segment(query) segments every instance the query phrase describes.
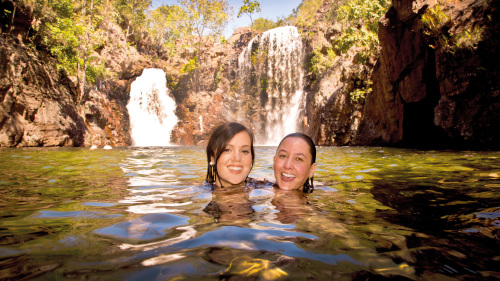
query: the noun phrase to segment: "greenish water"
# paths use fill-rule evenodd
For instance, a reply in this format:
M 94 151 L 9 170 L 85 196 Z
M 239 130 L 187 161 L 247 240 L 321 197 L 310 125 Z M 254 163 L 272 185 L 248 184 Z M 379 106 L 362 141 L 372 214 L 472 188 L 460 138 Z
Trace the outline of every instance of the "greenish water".
M 442 151 L 424 151 L 384 148 L 318 147 L 318 168 L 314 179 L 316 190 L 306 200 L 297 193 L 276 190 L 267 182 L 255 182 L 241 189 L 212 191 L 202 184 L 205 177 L 206 162 L 203 147 L 166 147 L 162 148 L 125 148 L 89 150 L 84 148 L 0 149 L 0 280 L 57 280 L 78 279 L 101 280 L 494 280 L 500 279 L 500 152 Z M 256 163 L 250 177 L 273 179 L 272 164 L 275 147 L 256 147 Z

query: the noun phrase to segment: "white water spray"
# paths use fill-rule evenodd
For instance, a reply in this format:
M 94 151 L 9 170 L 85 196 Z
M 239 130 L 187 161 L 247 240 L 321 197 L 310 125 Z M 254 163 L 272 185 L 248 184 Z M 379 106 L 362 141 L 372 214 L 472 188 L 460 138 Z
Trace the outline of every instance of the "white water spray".
M 304 57 L 302 39 L 296 27 L 290 26 L 285 26 L 266 31 L 262 35 L 251 40 L 246 49 L 239 55 L 239 78 L 242 83 L 242 94 L 251 93 L 259 98 L 263 107 L 265 123 L 261 129 L 256 132 L 256 143 L 262 145 L 277 145 L 284 136 L 297 131 L 301 110 L 303 110 L 304 97 L 303 92 L 303 78 L 304 74 L 303 65 Z
M 164 71 L 157 69 L 144 69 L 142 75 L 131 84 L 130 99 L 127 107 L 130 118 L 131 128 L 131 135 L 134 146 L 167 146 L 171 144 L 171 132 L 179 120 L 175 114 L 176 105 L 166 86 L 166 79 Z

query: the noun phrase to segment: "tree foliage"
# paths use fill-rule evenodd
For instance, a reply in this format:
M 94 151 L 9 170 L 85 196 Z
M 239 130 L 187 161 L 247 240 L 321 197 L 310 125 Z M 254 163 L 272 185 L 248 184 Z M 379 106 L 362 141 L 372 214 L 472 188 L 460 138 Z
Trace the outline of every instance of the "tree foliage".
M 314 19 L 316 12 L 321 6 L 325 0 L 302 0 L 302 1 L 297 8 L 293 10 L 292 14 L 290 17 L 293 24 L 297 26 L 304 27 L 310 27 L 315 22 Z
M 203 45 L 206 38 L 217 38 L 222 36 L 224 30 L 228 23 L 230 15 L 232 14 L 232 7 L 224 0 L 178 0 L 185 13 L 183 24 L 192 34 L 197 36 L 196 44 L 197 46 L 197 51 L 194 60 L 196 64 L 195 69 L 199 68 L 204 60 L 202 56 Z M 195 70 L 195 87 L 199 86 L 198 74 Z
M 175 41 L 189 34 L 190 33 L 190 29 L 184 22 L 186 15 L 185 11 L 178 5 L 163 5 L 149 12 L 150 22 L 148 28 L 149 35 L 152 37 L 158 48 L 165 47 L 172 54 L 175 50 Z
M 279 27 L 288 25 L 290 24 L 287 19 L 278 17 L 275 21 L 265 18 L 258 18 L 254 21 L 253 25 L 253 29 L 257 31 L 264 32 L 271 29 Z
M 138 31 L 146 29 L 147 23 L 147 9 L 152 5 L 152 0 L 117 0 L 117 4 L 118 10 L 124 23 L 126 27 L 126 37 L 128 38 L 129 35 L 134 35 L 138 36 Z
M 372 55 L 378 55 L 379 50 L 378 31 L 378 21 L 386 12 L 390 4 L 390 0 L 347 0 L 345 4 L 339 7 L 337 11 L 337 19 L 342 25 L 343 32 L 339 38 L 335 41 L 335 46 L 340 53 L 344 53 L 352 47 L 355 46 L 360 48 L 360 54 L 365 58 L 366 58 Z
M 312 57 L 310 63 L 309 70 L 313 75 L 318 76 L 322 73 L 327 69 L 333 67 L 335 62 L 337 58 L 337 56 L 332 48 L 328 48 L 325 55 L 319 49 L 315 49 L 313 52 Z
M 35 44 L 41 43 L 41 47 L 47 49 L 58 61 L 58 68 L 68 75 L 77 77 L 81 101 L 83 97 L 86 83 L 95 83 L 97 79 L 102 78 L 106 72 L 103 61 L 99 59 L 96 51 L 102 47 L 105 41 L 104 34 L 101 25 L 103 21 L 116 21 L 126 27 L 126 33 L 139 35 L 144 32 L 147 26 L 147 12 L 152 0 L 20 0 L 14 2 L 14 10 L 10 12 L 14 18 L 17 5 L 23 5 L 32 12 L 31 31 L 25 33 L 30 36 L 25 39 Z
M 248 14 L 249 18 L 250 16 L 251 24 L 251 28 L 253 28 L 253 24 L 254 24 L 252 17 L 252 14 L 256 12 L 261 12 L 260 3 L 257 1 L 244 0 L 243 3 L 244 3 L 240 8 L 238 13 L 237 18 L 239 18 L 244 14 Z
M 189 72 L 197 69 L 203 62 L 202 52 L 205 41 L 209 38 L 219 39 L 222 35 L 232 14 L 232 8 L 226 0 L 178 0 L 178 5 L 163 5 L 153 10 L 149 10 L 153 0 L 19 0 L 14 2 L 14 10 L 2 12 L 3 22 L 13 24 L 16 10 L 20 5 L 28 8 L 33 16 L 30 37 L 26 39 L 48 50 L 58 61 L 58 69 L 70 76 L 74 76 L 78 78 L 81 100 L 84 96 L 85 83 L 94 83 L 105 75 L 104 61 L 98 56 L 98 52 L 105 44 L 104 32 L 101 25 L 104 21 L 109 22 L 115 22 L 121 25 L 128 42 L 137 45 L 146 45 L 158 52 L 168 51 L 173 54 L 176 42 L 181 38 L 193 36 L 194 40 L 185 40 L 193 43 L 197 50 L 190 59 Z M 8 26 L 3 31 L 9 32 L 12 28 Z
M 102 45 L 103 39 L 102 35 L 98 27 L 103 19 L 99 12 L 101 1 L 97 0 L 84 0 L 80 1 L 62 0 L 40 0 L 36 2 L 43 7 L 51 6 L 51 12 L 46 14 L 44 20 L 45 24 L 38 35 L 42 38 L 42 42 L 47 46 L 50 51 L 58 60 L 58 68 L 70 75 L 76 75 L 78 79 L 80 88 L 80 96 L 84 95 L 83 94 L 86 81 L 94 82 L 96 78 L 102 76 L 102 72 L 97 71 L 102 67 L 92 66 L 89 68 L 90 64 L 93 60 L 92 56 L 95 49 Z
M 203 37 L 216 37 L 221 35 L 227 25 L 232 9 L 226 0 L 179 0 L 179 2 L 184 9 L 186 15 L 184 19 L 184 25 L 188 27 L 196 35 L 201 39 Z
M 120 24 L 129 43 L 140 44 L 148 37 L 147 43 L 159 52 L 166 49 L 173 55 L 178 40 L 190 36 L 192 40 L 184 40 L 184 44 L 193 44 L 196 48 L 182 72 L 196 76 L 197 70 L 204 62 L 204 43 L 211 38 L 219 40 L 232 14 L 232 9 L 227 0 L 178 0 L 178 5 L 163 5 L 149 11 L 152 0 L 19 0 L 14 3 L 28 5 L 34 17 L 31 34 L 35 34 L 58 60 L 60 69 L 68 74 L 78 77 L 82 94 L 85 83 L 93 83 L 105 74 L 104 62 L 97 59 L 96 53 L 103 45 L 104 39 L 100 25 L 104 21 L 113 21 Z M 311 71 L 318 75 L 332 64 L 338 56 L 355 47 L 357 52 L 367 57 L 378 53 L 378 40 L 377 36 L 378 20 L 385 12 L 389 5 L 389 0 L 341 0 L 333 5 L 329 22 L 334 21 L 341 23 L 343 29 L 331 40 L 332 46 L 325 52 L 314 51 L 311 62 Z M 252 28 L 261 32 L 281 26 L 291 24 L 301 27 L 307 27 L 314 23 L 317 11 L 323 4 L 324 0 L 303 0 L 291 16 L 274 20 L 262 18 L 253 19 L 254 13 L 261 11 L 259 1 L 244 0 L 237 16 L 248 15 L 252 23 Z M 15 11 L 3 15 L 14 17 Z

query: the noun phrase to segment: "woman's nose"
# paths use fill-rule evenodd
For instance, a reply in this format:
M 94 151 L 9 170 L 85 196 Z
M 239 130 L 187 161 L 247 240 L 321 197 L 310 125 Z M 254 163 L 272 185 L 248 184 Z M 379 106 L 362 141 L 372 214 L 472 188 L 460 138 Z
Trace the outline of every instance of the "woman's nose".
M 287 169 L 291 169 L 293 167 L 291 158 L 289 157 L 285 160 L 284 165 L 284 167 Z
M 241 159 L 239 151 L 234 151 L 232 155 L 232 160 L 235 161 L 240 161 L 240 157 Z

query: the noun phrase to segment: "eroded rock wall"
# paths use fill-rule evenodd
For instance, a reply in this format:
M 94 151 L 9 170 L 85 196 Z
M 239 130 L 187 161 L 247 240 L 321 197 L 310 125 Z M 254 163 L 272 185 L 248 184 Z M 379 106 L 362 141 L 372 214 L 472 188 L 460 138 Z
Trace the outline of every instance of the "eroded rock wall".
M 75 95 L 72 89 L 70 80 L 61 76 L 51 64 L 53 59 L 25 46 L 17 37 L 1 34 L 0 47 L 0 146 L 5 147 L 36 146 L 83 146 L 86 128 L 83 118 L 79 115 L 74 105 Z
M 98 79 L 95 84 L 87 84 L 83 95 L 78 93 L 76 77 L 68 77 L 57 71 L 57 61 L 45 51 L 36 48 L 27 43 L 30 39 L 26 39 L 28 32 L 31 15 L 27 9 L 16 12 L 15 25 L 10 32 L 5 30 L 1 35 L 0 50 L 0 146 L 7 147 L 42 146 L 85 146 L 98 145 L 127 146 L 132 144 L 130 133 L 130 122 L 126 106 L 129 98 L 130 85 L 142 72 L 144 68 L 155 67 L 162 67 L 161 59 L 154 63 L 149 61 L 134 48 L 129 46 L 121 29 L 117 24 L 104 21 L 100 28 L 106 33 L 104 47 L 94 52 L 93 57 L 105 65 L 109 76 L 103 79 Z
M 359 81 L 369 81 L 375 59 L 371 59 L 364 63 L 360 63 L 356 58 L 360 48 L 353 47 L 345 53 L 336 55 L 331 67 L 325 70 L 319 77 L 315 77 L 310 70 L 305 81 L 306 86 L 305 91 L 307 95 L 305 107 L 305 117 L 302 130 L 311 136 L 317 145 L 332 146 L 343 146 L 350 145 L 357 131 L 362 116 L 364 103 L 363 99 L 357 101 L 351 97 L 351 93 L 358 87 Z M 309 34 L 305 38 L 306 65 L 304 66 L 307 70 L 315 50 L 319 50 L 323 55 L 327 57 L 327 50 L 335 49 L 334 45 L 335 37 L 343 31 L 340 25 L 331 19 L 335 15 L 334 10 L 341 2 L 330 0 L 325 0 L 320 8 L 316 11 L 314 24 L 302 31 L 303 34 Z
M 379 35 L 381 46 L 381 56 L 375 67 L 372 78 L 374 82 L 372 94 L 367 97 L 364 115 L 354 142 L 355 145 L 374 145 L 425 148 L 488 149 L 498 149 L 500 145 L 500 83 L 499 79 L 500 69 L 498 62 L 500 49 L 499 2 L 484 0 L 444 1 L 422 1 L 394 0 L 392 6 L 380 23 Z M 424 15 L 430 15 L 430 11 L 447 15 L 432 29 L 422 19 Z

